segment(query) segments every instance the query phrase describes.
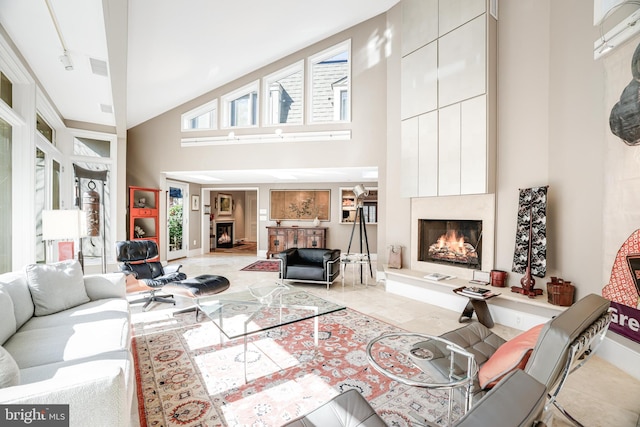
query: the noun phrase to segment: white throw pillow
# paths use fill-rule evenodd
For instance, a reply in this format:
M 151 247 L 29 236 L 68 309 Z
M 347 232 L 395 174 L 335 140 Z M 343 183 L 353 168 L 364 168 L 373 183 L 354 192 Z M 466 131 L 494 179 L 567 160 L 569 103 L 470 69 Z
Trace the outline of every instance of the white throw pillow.
M 17 364 L 11 355 L 2 347 L 0 347 L 0 388 L 4 388 L 19 385 L 20 383 L 20 372 L 19 368 Z
M 17 329 L 13 302 L 7 290 L 0 283 L 0 315 L 3 317 L 0 321 L 0 345 L 4 343 L 8 339 L 15 333 Z
M 85 288 L 82 270 L 78 260 L 68 260 L 52 264 L 34 264 L 27 266 L 26 271 L 28 284 L 35 306 L 35 316 L 41 316 L 55 313 L 90 301 Z

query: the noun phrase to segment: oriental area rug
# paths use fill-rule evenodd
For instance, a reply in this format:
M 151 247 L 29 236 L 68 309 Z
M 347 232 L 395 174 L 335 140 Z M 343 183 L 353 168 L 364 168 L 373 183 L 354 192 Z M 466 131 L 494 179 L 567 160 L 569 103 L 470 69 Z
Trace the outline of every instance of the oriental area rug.
M 275 260 L 259 260 L 241 269 L 241 271 L 249 271 L 270 272 L 279 272 L 280 262 Z
M 197 323 L 194 313 L 177 314 L 172 318 L 135 324 L 133 345 L 142 426 L 263 426 L 279 426 L 316 408 L 341 392 L 355 388 L 365 397 L 388 424 L 395 426 L 412 426 L 417 424 L 409 412 L 442 425 L 447 421 L 448 396 L 446 392 L 402 385 L 375 371 L 367 361 L 366 346 L 370 340 L 384 333 L 402 331 L 395 327 L 350 309 L 346 309 L 319 317 L 319 347 L 314 346 L 313 320 L 305 320 L 249 336 L 247 351 L 247 383 L 244 379 L 244 339 L 226 340 L 215 326 L 202 315 Z M 415 368 L 404 353 L 391 348 L 385 348 L 382 355 L 399 375 L 403 372 L 411 374 Z

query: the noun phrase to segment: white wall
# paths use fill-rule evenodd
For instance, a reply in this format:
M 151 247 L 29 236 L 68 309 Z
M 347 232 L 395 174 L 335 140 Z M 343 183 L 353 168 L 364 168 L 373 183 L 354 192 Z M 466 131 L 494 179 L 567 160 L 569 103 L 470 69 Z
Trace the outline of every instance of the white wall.
M 609 271 L 603 252 L 605 241 L 603 225 L 605 134 L 607 128 L 603 61 L 593 61 L 592 44 L 600 35 L 592 23 L 593 4 L 583 0 L 521 0 L 500 2 L 498 22 L 498 139 L 496 181 L 496 233 L 495 268 L 510 271 L 515 239 L 518 189 L 549 184 L 548 223 L 548 275 L 559 276 L 575 284 L 578 298 L 590 293 L 600 293 Z M 382 263 L 386 260 L 385 248 L 390 244 L 404 245 L 403 262 L 407 266 L 410 259 L 410 200 L 399 196 L 400 162 L 400 4 L 386 14 L 348 31 L 353 38 L 354 59 L 353 86 L 353 140 L 348 142 L 308 144 L 301 148 L 270 145 L 237 147 L 213 147 L 185 150 L 179 148 L 179 114 L 229 89 L 222 88 L 134 128 L 129 131 L 128 184 L 154 185 L 160 170 L 197 170 L 237 168 L 295 167 L 379 165 L 380 214 L 378 250 Z M 260 71 L 265 74 L 310 52 L 344 39 L 344 33 Z M 366 54 L 368 42 L 386 33 L 390 35 L 375 62 Z M 519 281 L 520 275 L 509 273 L 510 283 Z M 548 279 L 536 279 L 538 287 L 544 287 Z M 255 78 L 254 74 L 239 80 L 240 84 Z

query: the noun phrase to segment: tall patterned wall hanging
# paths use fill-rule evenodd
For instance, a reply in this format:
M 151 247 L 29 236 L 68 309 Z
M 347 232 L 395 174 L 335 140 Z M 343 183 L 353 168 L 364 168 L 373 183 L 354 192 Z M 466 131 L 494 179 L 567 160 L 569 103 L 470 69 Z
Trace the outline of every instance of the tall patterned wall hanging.
M 91 246 L 89 249 L 90 253 L 94 251 L 99 251 L 101 260 L 102 273 L 107 273 L 106 242 L 105 222 L 104 209 L 105 191 L 108 174 L 108 170 L 96 170 L 84 168 L 74 163 L 73 165 L 75 177 L 75 205 L 80 208 L 85 213 L 87 220 L 87 235 Z M 79 257 L 84 272 L 83 238 L 80 238 Z M 95 181 L 102 181 L 102 194 L 96 191 L 97 187 Z M 94 237 L 101 238 L 101 242 L 94 242 Z M 89 255 L 89 257 L 99 257 L 94 255 Z M 102 217 L 102 227 L 101 224 L 101 215 Z
M 546 274 L 546 218 L 547 192 L 548 186 L 519 189 L 519 200 L 515 246 L 512 271 L 524 275 L 520 282 L 522 287 L 512 286 L 511 291 L 526 295 L 531 298 L 542 294 L 542 289 L 534 289 L 535 283 L 533 276 L 543 278 Z

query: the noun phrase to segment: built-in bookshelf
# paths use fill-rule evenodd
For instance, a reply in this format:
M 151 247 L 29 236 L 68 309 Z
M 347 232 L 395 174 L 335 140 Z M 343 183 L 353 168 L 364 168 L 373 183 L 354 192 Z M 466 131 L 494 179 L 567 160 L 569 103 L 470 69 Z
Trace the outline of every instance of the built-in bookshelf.
M 340 188 L 340 202 L 341 214 L 340 223 L 353 224 L 356 218 L 357 206 L 357 201 L 352 188 Z M 378 188 L 368 188 L 369 194 L 363 199 L 362 214 L 367 224 L 376 224 L 378 221 Z
M 130 186 L 129 189 L 129 240 L 144 239 L 153 241 L 159 246 L 159 190 L 157 189 Z

